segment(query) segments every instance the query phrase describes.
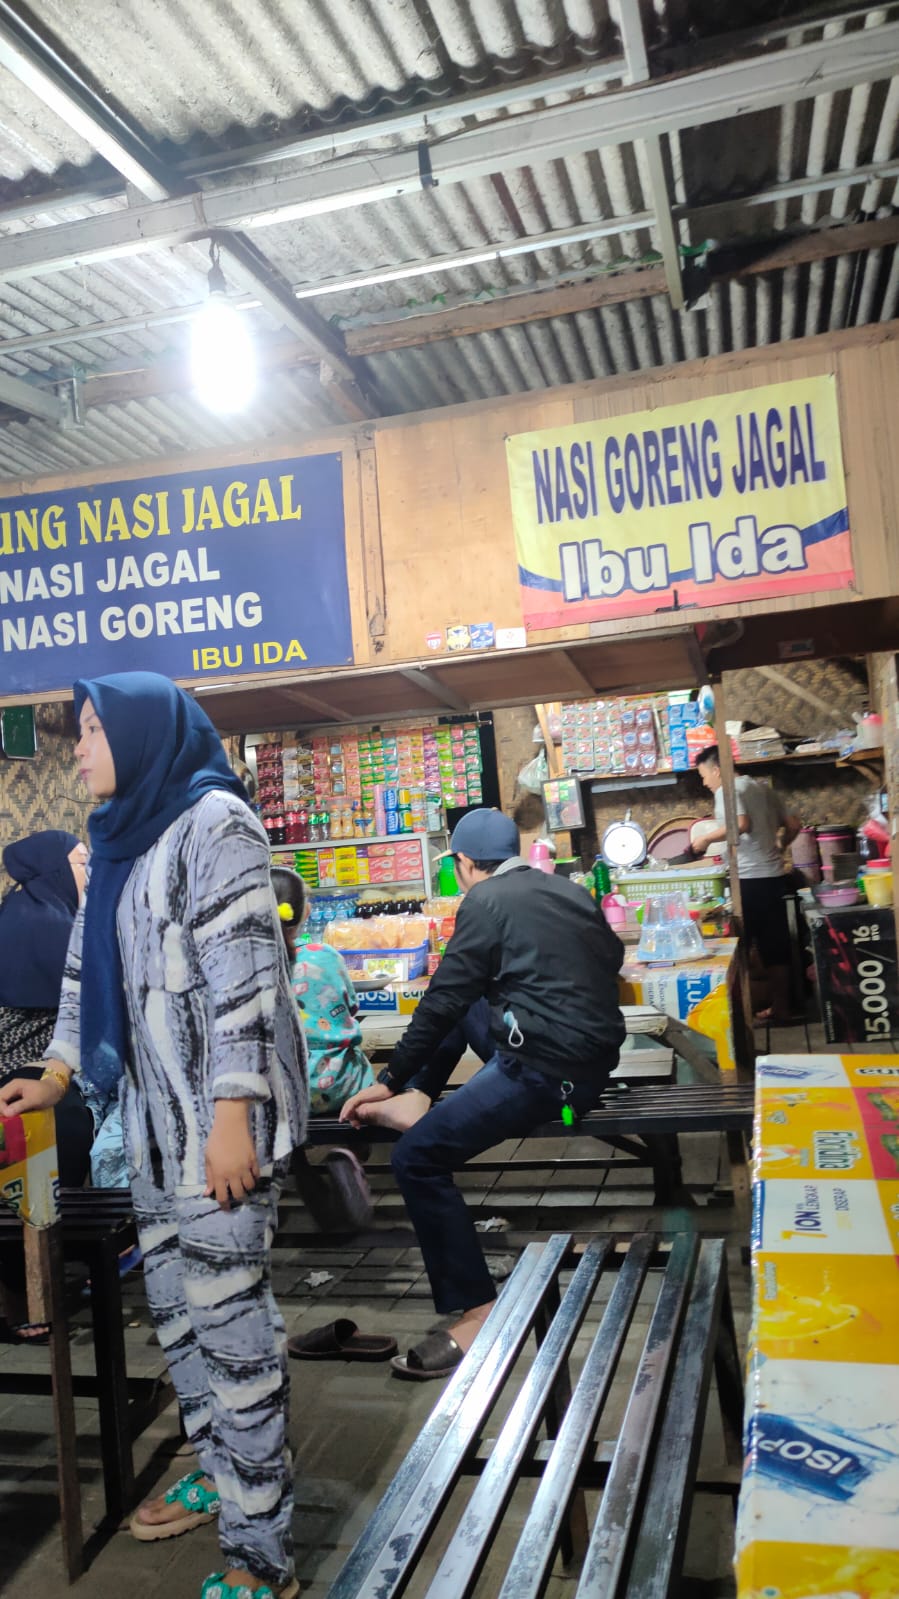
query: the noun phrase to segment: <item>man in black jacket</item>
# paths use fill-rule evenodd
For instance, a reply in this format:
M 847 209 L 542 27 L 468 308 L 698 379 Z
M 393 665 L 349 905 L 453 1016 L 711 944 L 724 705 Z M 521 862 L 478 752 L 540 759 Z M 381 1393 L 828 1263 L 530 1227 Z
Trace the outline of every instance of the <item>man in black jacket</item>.
M 392 1166 L 420 1244 L 438 1313 L 463 1312 L 449 1333 L 434 1333 L 393 1364 L 400 1375 L 421 1378 L 444 1376 L 458 1364 L 490 1310 L 496 1294 L 470 1213 L 451 1175 L 477 1154 L 559 1116 L 567 1105 L 576 1117 L 595 1104 L 616 1062 L 625 1031 L 618 1000 L 618 976 L 624 948 L 587 892 L 564 878 L 534 870 L 518 857 L 518 829 L 501 812 L 483 809 L 466 814 L 451 835 L 459 885 L 466 891 L 445 956 L 379 1082 L 348 1100 L 340 1116 L 358 1127 L 374 1121 L 404 1130 L 393 1151 Z M 490 1059 L 465 1085 L 436 1103 L 458 1054 L 441 1048 L 451 1031 L 467 1021 L 489 1038 L 477 1051 Z

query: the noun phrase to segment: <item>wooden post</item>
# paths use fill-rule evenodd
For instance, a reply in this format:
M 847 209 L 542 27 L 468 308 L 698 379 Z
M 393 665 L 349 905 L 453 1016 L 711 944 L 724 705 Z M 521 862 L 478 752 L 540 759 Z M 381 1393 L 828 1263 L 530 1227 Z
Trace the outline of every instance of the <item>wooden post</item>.
M 50 1330 L 50 1363 L 57 1456 L 57 1473 L 63 1558 L 68 1581 L 74 1581 L 84 1570 L 83 1536 L 77 1443 L 69 1339 L 64 1303 L 64 1277 L 61 1243 L 61 1225 L 58 1221 L 45 1229 L 23 1223 L 28 1311 L 30 1321 L 48 1323 Z
M 748 952 L 745 943 L 737 851 L 739 837 L 735 785 L 735 774 L 731 743 L 726 731 L 727 709 L 725 684 L 723 678 L 715 684 L 715 728 L 718 747 L 727 838 L 728 871 L 736 928 L 740 941 L 737 953 L 737 973 L 732 992 L 741 1003 L 732 1007 L 732 1019 L 735 1061 L 738 1079 L 753 1076 L 755 1052 L 752 1030 L 752 1006 L 748 965 Z
M 562 775 L 564 771 L 560 749 L 556 744 L 551 735 L 549 717 L 552 712 L 560 712 L 561 708 L 560 704 L 539 704 L 534 707 L 543 736 L 546 753 L 548 773 L 550 778 L 556 778 Z M 557 855 L 563 857 L 571 852 L 571 832 L 561 832 L 554 835 L 556 845 Z
M 538 720 L 543 736 L 546 752 L 548 772 L 551 779 L 562 775 L 563 769 L 561 757 L 561 753 L 551 735 L 549 719 L 551 713 L 560 709 L 557 705 L 547 705 L 539 704 L 535 707 Z
M 899 679 L 897 675 L 897 655 L 888 651 L 868 657 L 869 677 L 872 685 L 874 706 L 883 718 L 884 785 L 886 789 L 891 839 L 891 858 L 893 862 L 893 901 L 897 932 L 897 943 L 899 943 Z
M 387 607 L 383 551 L 381 533 L 376 456 L 374 446 L 359 449 L 360 520 L 362 529 L 363 574 L 366 614 L 370 645 L 373 652 L 378 654 L 384 647 L 386 631 Z

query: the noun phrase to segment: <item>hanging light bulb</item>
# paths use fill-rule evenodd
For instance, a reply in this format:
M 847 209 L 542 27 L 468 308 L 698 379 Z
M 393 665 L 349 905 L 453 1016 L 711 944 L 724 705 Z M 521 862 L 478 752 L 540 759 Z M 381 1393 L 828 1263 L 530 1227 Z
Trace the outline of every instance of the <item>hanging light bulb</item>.
M 209 299 L 193 319 L 191 335 L 191 368 L 193 388 L 200 402 L 208 409 L 219 413 L 234 412 L 245 408 L 253 397 L 256 386 L 256 362 L 253 342 L 245 319 L 227 299 L 227 287 L 219 261 L 219 247 L 213 242 L 210 246 L 211 269 L 208 275 Z

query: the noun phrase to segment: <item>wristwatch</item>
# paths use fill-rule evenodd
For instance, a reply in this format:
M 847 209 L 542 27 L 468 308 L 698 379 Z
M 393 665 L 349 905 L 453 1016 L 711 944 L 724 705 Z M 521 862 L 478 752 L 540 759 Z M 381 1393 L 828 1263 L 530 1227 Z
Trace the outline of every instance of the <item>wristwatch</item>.
M 394 1094 L 404 1092 L 406 1084 L 397 1080 L 392 1074 L 389 1067 L 384 1067 L 377 1077 L 376 1081 L 381 1084 L 387 1087 L 390 1092 Z

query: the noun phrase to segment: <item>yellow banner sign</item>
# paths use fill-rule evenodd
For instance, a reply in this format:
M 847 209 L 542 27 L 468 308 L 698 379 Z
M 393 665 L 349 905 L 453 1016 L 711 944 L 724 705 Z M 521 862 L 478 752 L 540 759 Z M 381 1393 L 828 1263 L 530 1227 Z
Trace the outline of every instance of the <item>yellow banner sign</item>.
M 825 376 L 772 385 L 659 409 L 509 437 L 507 455 L 523 614 L 532 629 L 648 613 L 674 606 L 708 606 L 851 586 L 854 576 L 834 377 Z

